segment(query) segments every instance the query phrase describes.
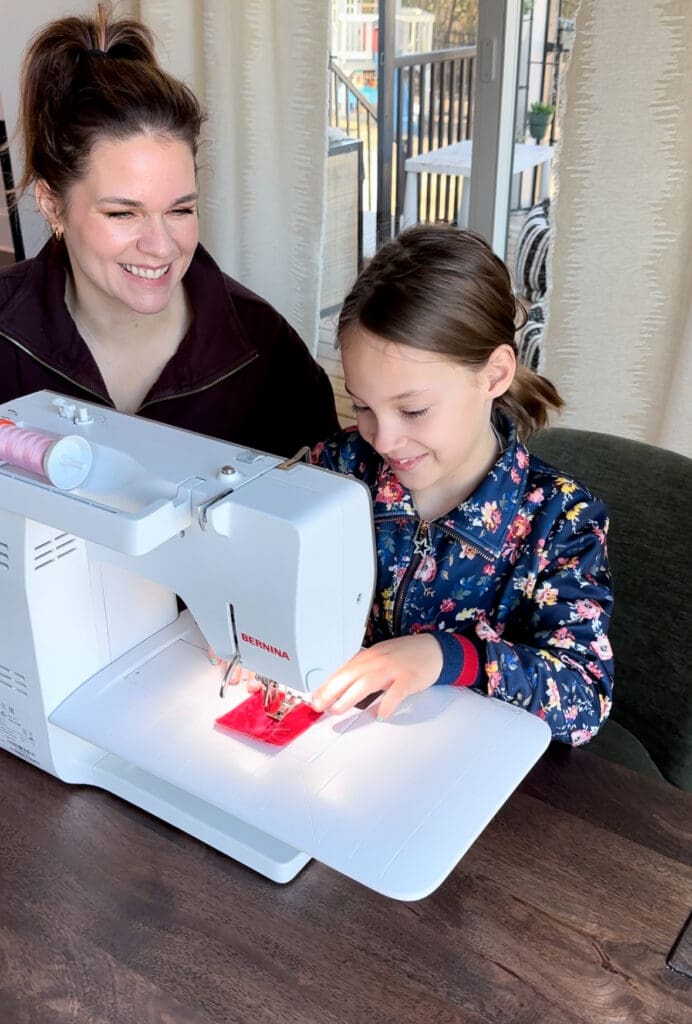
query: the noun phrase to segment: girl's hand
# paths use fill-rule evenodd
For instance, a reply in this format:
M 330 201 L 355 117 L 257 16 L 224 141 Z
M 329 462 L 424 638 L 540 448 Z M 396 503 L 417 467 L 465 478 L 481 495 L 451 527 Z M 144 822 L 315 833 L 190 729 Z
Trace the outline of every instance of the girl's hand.
M 347 711 L 370 694 L 385 691 L 378 709 L 378 720 L 384 720 L 394 712 L 403 699 L 432 685 L 440 674 L 443 664 L 442 648 L 432 635 L 417 634 L 383 641 L 359 652 L 334 674 L 313 694 L 312 703 L 316 711 L 330 710 L 338 714 Z
M 227 676 L 229 662 L 217 657 L 212 649 L 208 646 L 208 657 L 211 664 L 215 666 L 220 666 L 221 673 L 224 681 L 222 686 L 229 685 L 236 685 L 243 682 L 246 685 L 248 692 L 253 693 L 261 688 L 261 683 L 257 680 L 254 672 L 246 669 L 240 664 L 235 664 Z

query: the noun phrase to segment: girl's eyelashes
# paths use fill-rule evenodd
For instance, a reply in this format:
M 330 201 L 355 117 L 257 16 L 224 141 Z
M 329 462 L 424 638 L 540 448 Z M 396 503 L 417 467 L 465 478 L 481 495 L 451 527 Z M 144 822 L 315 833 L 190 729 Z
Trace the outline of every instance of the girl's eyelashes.
M 410 419 L 416 419 L 425 416 L 429 411 L 429 407 L 416 410 L 401 410 L 400 414 L 403 418 Z M 369 407 L 357 405 L 352 401 L 352 409 L 355 414 L 364 414 L 370 411 Z

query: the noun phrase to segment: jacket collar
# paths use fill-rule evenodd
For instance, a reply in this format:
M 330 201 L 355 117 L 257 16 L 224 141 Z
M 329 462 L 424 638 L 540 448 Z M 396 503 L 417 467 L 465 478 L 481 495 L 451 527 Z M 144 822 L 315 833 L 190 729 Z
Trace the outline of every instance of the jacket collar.
M 18 266 L 26 268 L 23 280 L 3 309 L 0 321 L 0 330 L 11 340 L 43 364 L 83 386 L 109 404 L 103 379 L 89 350 L 79 334 L 65 304 L 65 290 L 66 276 L 69 265 L 65 247 L 51 238 L 36 257 Z
M 527 449 L 517 438 L 516 428 L 512 421 L 502 415 L 498 417 L 499 432 L 505 441 L 505 447 L 485 478 L 471 495 L 455 509 L 433 522 L 453 532 L 496 557 L 500 554 L 508 530 L 515 518 L 519 506 L 526 491 L 530 457 Z M 377 479 L 373 508 L 375 519 L 407 517 L 419 518 L 411 494 L 400 482 L 387 462 L 381 461 Z
M 240 320 L 231 292 L 232 283 L 202 246 L 198 246 L 183 283 L 193 311 L 192 323 L 176 352 L 144 400 L 143 405 L 204 388 L 255 357 L 257 352 Z M 65 304 L 65 286 L 69 263 L 64 245 L 51 238 L 37 256 L 27 261 L 24 279 L 2 313 L 0 330 L 38 361 L 91 391 L 110 405 L 104 381 L 87 345 L 79 334 Z

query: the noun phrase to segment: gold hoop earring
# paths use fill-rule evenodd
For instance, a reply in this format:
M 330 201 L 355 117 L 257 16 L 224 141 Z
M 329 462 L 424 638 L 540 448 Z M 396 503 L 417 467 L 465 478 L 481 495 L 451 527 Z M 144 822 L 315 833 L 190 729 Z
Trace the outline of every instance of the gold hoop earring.
M 56 226 L 54 230 L 54 234 L 56 241 L 60 242 L 63 236 L 63 229 L 58 226 Z

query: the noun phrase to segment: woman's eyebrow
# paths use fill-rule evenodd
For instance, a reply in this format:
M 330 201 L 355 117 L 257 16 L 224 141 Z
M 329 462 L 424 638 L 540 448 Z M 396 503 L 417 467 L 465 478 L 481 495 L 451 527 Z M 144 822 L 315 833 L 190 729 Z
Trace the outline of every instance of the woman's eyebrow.
M 109 196 L 99 198 L 98 202 L 122 205 L 127 207 L 136 208 L 142 208 L 144 204 L 142 202 L 124 197 Z M 173 200 L 169 205 L 171 207 L 184 203 L 198 200 L 199 196 L 198 192 L 193 192 L 180 197 Z

